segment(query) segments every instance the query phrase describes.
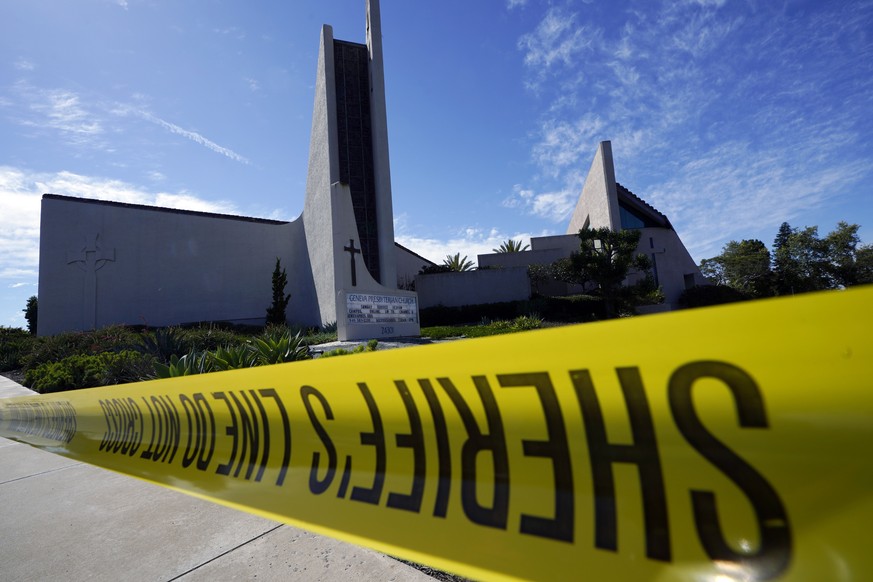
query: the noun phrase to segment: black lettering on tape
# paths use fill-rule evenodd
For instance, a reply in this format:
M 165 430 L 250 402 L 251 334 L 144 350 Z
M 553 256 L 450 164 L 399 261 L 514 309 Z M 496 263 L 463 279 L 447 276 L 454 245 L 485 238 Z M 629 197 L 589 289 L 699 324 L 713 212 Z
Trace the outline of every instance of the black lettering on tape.
M 211 407 L 203 394 L 198 392 L 193 394 L 191 398 L 183 394 L 178 397 L 187 416 L 188 430 L 188 438 L 185 451 L 183 455 L 182 466 L 186 468 L 196 461 L 196 469 L 203 471 L 207 470 L 214 454 L 216 437 L 215 430 L 215 419 Z
M 502 388 L 521 387 L 535 387 L 545 416 L 548 440 L 522 440 L 524 456 L 543 457 L 551 460 L 555 494 L 554 518 L 547 518 L 525 514 L 521 515 L 520 532 L 573 543 L 574 534 L 574 497 L 572 468 L 566 430 L 554 387 L 547 372 L 511 374 L 496 375 Z
M 378 505 L 379 504 L 384 483 L 387 460 L 386 446 L 384 430 L 380 412 L 366 383 L 358 383 L 358 387 L 366 402 L 373 426 L 373 432 L 360 432 L 360 444 L 375 447 L 376 463 L 372 486 L 368 488 L 356 486 L 352 488 L 351 499 L 357 501 Z
M 460 415 L 467 433 L 467 438 L 462 447 L 461 499 L 465 514 L 473 523 L 506 530 L 509 499 L 509 463 L 502 420 L 490 386 L 485 376 L 473 376 L 472 380 L 476 388 L 485 411 L 488 428 L 488 434 L 482 432 L 473 413 L 457 389 L 448 378 L 438 378 L 437 380 L 449 396 Z M 477 498 L 477 456 L 484 452 L 490 452 L 493 461 L 494 473 L 493 503 L 491 507 L 483 506 Z
M 424 437 L 421 419 L 414 401 L 405 382 L 401 380 L 396 380 L 395 385 L 403 401 L 410 424 L 410 434 L 396 434 L 396 447 L 412 448 L 413 460 L 413 480 L 412 489 L 409 494 L 389 493 L 387 501 L 388 507 L 416 512 L 420 511 L 424 491 L 426 462 Z
M 258 391 L 259 395 L 265 398 L 272 398 L 275 402 L 279 410 L 282 421 L 283 431 L 283 458 L 281 468 L 275 484 L 280 487 L 284 482 L 290 462 L 291 448 L 291 429 L 288 415 L 284 405 L 276 390 L 272 388 L 265 388 Z M 265 427 L 265 443 L 264 460 L 258 475 L 257 480 L 261 480 L 261 474 L 264 469 L 264 465 L 269 457 L 269 429 Z
M 106 423 L 106 429 L 97 450 L 132 456 L 138 451 L 143 437 L 142 414 L 136 402 L 131 398 L 123 399 L 112 398 L 98 400 Z M 34 416 L 29 422 L 34 422 L 41 417 Z M 137 421 L 139 421 L 140 430 L 137 432 Z M 21 430 L 27 430 L 23 426 Z
M 238 423 L 236 415 L 230 401 L 223 391 L 212 392 L 213 399 L 224 401 L 231 419 L 231 424 L 225 427 L 225 435 L 232 438 L 232 445 L 230 455 L 227 462 L 218 466 L 216 470 L 216 474 L 225 475 L 229 475 L 238 449 Z
M 721 530 L 715 495 L 711 491 L 691 490 L 691 497 L 695 523 L 701 543 L 712 560 L 734 562 L 748 569 L 753 578 L 763 580 L 775 578 L 788 568 L 792 555 L 792 534 L 786 510 L 776 491 L 761 474 L 709 432 L 703 425 L 694 407 L 691 391 L 696 381 L 703 378 L 712 378 L 720 381 L 730 390 L 735 402 L 740 426 L 747 428 L 769 428 L 761 390 L 755 381 L 747 372 L 731 364 L 717 361 L 700 361 L 686 364 L 675 371 L 669 380 L 669 401 L 674 420 L 685 439 L 703 456 L 735 483 L 748 498 L 755 512 L 760 534 L 760 546 L 753 553 L 742 553 L 735 550 L 727 543 Z
M 9 422 L 12 431 L 47 439 L 68 443 L 75 437 L 77 428 L 76 409 L 67 401 L 46 402 L 42 401 L 28 401 L 30 402 L 12 403 L 0 409 L 0 423 Z M 108 402 L 97 401 L 103 410 L 107 428 L 101 443 L 99 450 L 107 449 L 107 445 L 112 446 L 111 422 L 108 417 L 109 411 Z M 131 442 L 139 446 L 138 438 L 141 433 L 133 432 Z M 136 429 L 134 423 L 129 423 L 132 431 Z
M 317 451 L 313 453 L 309 482 L 310 491 L 315 494 L 320 494 L 326 491 L 330 485 L 335 475 L 337 464 L 337 454 L 336 449 L 327 432 L 317 417 L 310 401 L 313 397 L 319 401 L 325 414 L 326 420 L 334 420 L 332 411 L 325 397 L 314 387 L 303 385 L 300 390 L 301 398 L 313 428 L 326 449 L 328 460 L 328 465 L 324 479 L 318 479 L 318 470 L 320 462 L 321 453 Z
M 250 479 L 257 461 L 257 456 L 260 446 L 260 426 L 254 409 L 245 392 L 241 392 L 240 395 L 245 403 L 245 407 L 234 392 L 229 392 L 239 416 L 240 420 L 241 449 L 239 460 L 233 475 L 238 478 L 248 451 L 249 455 L 245 479 Z M 263 417 L 263 424 L 267 425 L 267 420 Z
M 630 367 L 616 369 L 628 411 L 633 439 L 633 444 L 613 444 L 608 442 L 602 413 L 589 370 L 570 370 L 570 376 L 582 411 L 589 451 L 593 479 L 595 500 L 595 547 L 617 552 L 617 513 L 613 470 L 612 463 L 627 463 L 637 465 L 641 483 L 646 543 L 646 553 L 649 558 L 664 561 L 671 561 L 671 549 L 665 488 L 659 454 L 650 410 L 638 368 Z
M 418 383 L 427 400 L 434 423 L 434 429 L 436 434 L 439 474 L 436 498 L 433 512 L 433 516 L 442 518 L 446 517 L 451 485 L 451 457 L 447 426 L 443 410 L 429 379 L 419 379 Z
M 112 417 L 113 427 L 115 438 L 111 451 L 113 453 L 118 453 L 122 446 L 124 441 L 123 434 L 123 418 L 125 413 L 117 398 L 113 398 L 108 402 L 113 412 Z
M 157 396 L 153 395 L 148 398 L 142 397 L 152 421 L 150 441 L 146 449 L 139 457 L 158 462 L 172 462 L 178 449 L 181 437 L 179 412 L 169 396 Z
M 122 453 L 132 456 L 136 453 L 139 448 L 141 439 L 141 433 L 136 432 L 136 420 L 139 419 L 142 424 L 142 416 L 136 403 L 132 398 L 128 398 L 123 401 L 127 410 L 126 424 L 124 434 L 125 445 L 122 448 Z

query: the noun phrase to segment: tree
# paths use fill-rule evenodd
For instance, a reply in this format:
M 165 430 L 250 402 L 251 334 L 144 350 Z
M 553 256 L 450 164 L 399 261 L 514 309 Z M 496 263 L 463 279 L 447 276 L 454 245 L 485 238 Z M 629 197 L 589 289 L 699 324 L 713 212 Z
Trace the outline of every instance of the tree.
M 275 268 L 272 274 L 272 304 L 266 311 L 266 324 L 282 325 L 286 323 L 286 309 L 291 296 L 285 294 L 285 289 L 287 285 L 287 277 L 285 269 L 281 268 L 280 264 L 280 260 L 277 256 Z
M 864 245 L 858 248 L 856 255 L 857 284 L 869 284 L 873 283 L 873 244 L 869 245 Z
M 783 222 L 780 226 L 779 230 L 773 244 L 772 263 L 772 267 L 774 282 L 774 289 L 777 295 L 785 295 L 792 294 L 797 284 L 791 262 L 789 256 L 789 244 L 794 231 L 787 222 Z
M 644 255 L 635 253 L 641 234 L 640 230 L 630 230 L 612 231 L 607 226 L 596 229 L 583 229 L 579 231 L 580 250 L 556 266 L 555 271 L 560 279 L 572 283 L 593 283 L 601 295 L 607 317 L 615 317 L 616 305 L 622 290 L 622 284 L 632 270 L 645 271 L 651 267 L 649 259 Z
M 24 312 L 29 333 L 34 335 L 37 333 L 38 313 L 38 300 L 37 296 L 32 296 L 28 298 L 25 309 L 21 310 Z
M 447 267 L 450 271 L 459 272 L 473 271 L 473 263 L 465 255 L 462 259 L 459 252 L 454 255 L 447 255 L 443 263 L 443 266 Z
M 529 245 L 525 244 L 522 248 L 522 241 L 516 241 L 512 239 L 507 239 L 509 240 L 503 242 L 498 248 L 492 250 L 493 252 L 498 253 L 510 253 L 521 252 L 525 251 L 529 249 Z
M 828 234 L 822 242 L 826 256 L 828 277 L 832 288 L 848 287 L 859 284 L 860 275 L 858 261 L 858 247 L 861 241 L 858 232 L 860 226 L 856 224 L 849 224 L 844 221 L 840 221 L 836 229 Z
M 731 241 L 724 246 L 721 254 L 710 259 L 705 259 L 700 263 L 701 272 L 715 284 L 729 286 L 740 292 L 753 297 L 764 297 L 772 295 L 772 272 L 770 266 L 770 254 L 763 242 L 753 239 L 740 241 Z
M 821 290 L 832 288 L 829 272 L 827 244 L 818 235 L 818 228 L 814 226 L 801 229 L 792 229 L 790 233 L 783 244 L 774 250 L 775 279 L 777 293 L 784 295 Z

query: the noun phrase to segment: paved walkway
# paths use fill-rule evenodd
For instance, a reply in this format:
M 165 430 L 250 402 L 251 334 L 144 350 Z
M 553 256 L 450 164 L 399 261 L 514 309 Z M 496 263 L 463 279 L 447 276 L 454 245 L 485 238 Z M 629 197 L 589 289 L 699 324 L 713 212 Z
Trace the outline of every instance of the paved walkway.
M 157 486 L 0 438 L 0 581 L 118 581 L 310 580 L 331 581 L 364 580 L 433 582 L 433 578 L 385 555 L 201 500 Z M 0 375 L 0 398 L 32 394 L 29 390 Z

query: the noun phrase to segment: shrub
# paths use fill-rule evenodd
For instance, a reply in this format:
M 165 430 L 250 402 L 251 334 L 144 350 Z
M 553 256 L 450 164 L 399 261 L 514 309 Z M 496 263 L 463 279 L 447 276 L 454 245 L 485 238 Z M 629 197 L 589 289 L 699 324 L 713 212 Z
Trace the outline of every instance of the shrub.
M 320 357 L 333 357 L 368 352 L 376 351 L 378 343 L 377 339 L 371 339 L 365 344 L 361 344 L 350 350 L 339 348 L 326 352 L 322 353 Z
M 171 356 L 184 354 L 187 350 L 186 347 L 188 343 L 185 338 L 183 330 L 179 328 L 169 327 L 156 329 L 151 332 L 145 331 L 140 335 L 138 348 L 144 353 L 154 356 L 159 362 L 164 363 L 168 362 Z
M 512 320 L 487 321 L 473 326 L 436 326 L 422 329 L 422 335 L 434 339 L 443 339 L 462 336 L 470 338 L 481 337 L 517 332 L 541 328 L 543 321 L 539 317 L 535 316 L 520 316 Z
M 284 324 L 286 320 L 286 309 L 291 297 L 289 294 L 285 294 L 285 289 L 287 285 L 287 277 L 286 270 L 281 267 L 280 260 L 277 256 L 276 261 L 275 268 L 272 274 L 272 304 L 266 311 L 266 324 Z
M 234 369 L 247 368 L 256 365 L 255 360 L 255 353 L 247 343 L 234 346 L 228 346 L 220 347 L 213 351 L 204 353 L 205 357 L 210 361 L 210 371 L 221 371 Z
M 301 339 L 304 345 L 310 346 L 337 341 L 338 338 L 337 331 L 331 332 L 318 332 L 305 335 Z
M 29 354 L 23 358 L 23 365 L 25 369 L 30 369 L 49 362 L 57 362 L 73 355 L 93 355 L 105 352 L 118 352 L 135 348 L 140 343 L 137 334 L 128 328 L 121 326 L 111 326 L 100 330 L 85 332 L 71 332 L 38 338 Z
M 261 337 L 256 337 L 243 343 L 222 346 L 210 351 L 198 351 L 193 348 L 181 357 L 174 355 L 166 362 L 156 363 L 151 378 L 166 378 L 252 367 L 302 360 L 310 357 L 307 345 L 303 342 L 300 332 L 294 333 L 283 326 L 267 328 Z
M 213 361 L 209 356 L 208 352 L 197 352 L 193 350 L 180 357 L 173 355 L 166 364 L 162 363 L 156 363 L 154 367 L 154 372 L 151 378 L 169 378 L 197 374 L 208 373 L 213 371 Z
M 137 371 L 148 368 L 154 361 L 151 356 L 128 350 L 117 353 L 106 352 L 92 355 L 82 354 L 71 355 L 56 362 L 46 362 L 28 370 L 25 376 L 25 384 L 39 393 L 46 393 L 102 386 L 138 380 Z
M 179 354 L 183 354 L 193 350 L 200 351 L 215 350 L 222 346 L 233 345 L 245 342 L 250 337 L 251 333 L 246 334 L 240 333 L 231 329 L 212 324 L 206 324 L 184 329 L 182 333 L 182 344 L 184 348 Z
M 682 307 L 689 308 L 699 307 L 723 304 L 748 300 L 752 297 L 732 287 L 724 285 L 707 285 L 705 286 L 696 286 L 685 290 L 679 298 L 678 302 Z
M 253 339 L 250 345 L 255 361 L 254 365 L 267 365 L 310 359 L 308 347 L 302 340 L 300 331 L 293 335 L 290 329 L 274 328 L 265 332 L 264 336 Z
M 7 328 L 0 325 L 0 372 L 18 369 L 22 368 L 24 359 L 31 350 L 36 342 L 36 338 L 26 331 L 20 328 Z
M 37 296 L 31 296 L 27 301 L 25 309 L 23 311 L 25 314 L 25 319 L 27 323 L 28 330 L 32 335 L 36 335 L 38 322 L 38 300 Z

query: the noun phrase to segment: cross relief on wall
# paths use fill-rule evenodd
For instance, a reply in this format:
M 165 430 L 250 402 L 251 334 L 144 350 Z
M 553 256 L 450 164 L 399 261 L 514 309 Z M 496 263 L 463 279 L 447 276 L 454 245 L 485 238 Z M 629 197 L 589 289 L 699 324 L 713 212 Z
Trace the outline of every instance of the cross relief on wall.
M 75 265 L 84 272 L 83 309 L 83 328 L 88 329 L 95 329 L 97 324 L 96 319 L 97 291 L 97 271 L 104 267 L 108 262 L 115 262 L 115 248 L 107 249 L 102 247 L 100 243 L 100 233 L 85 238 L 85 243 L 67 252 L 66 264 Z

